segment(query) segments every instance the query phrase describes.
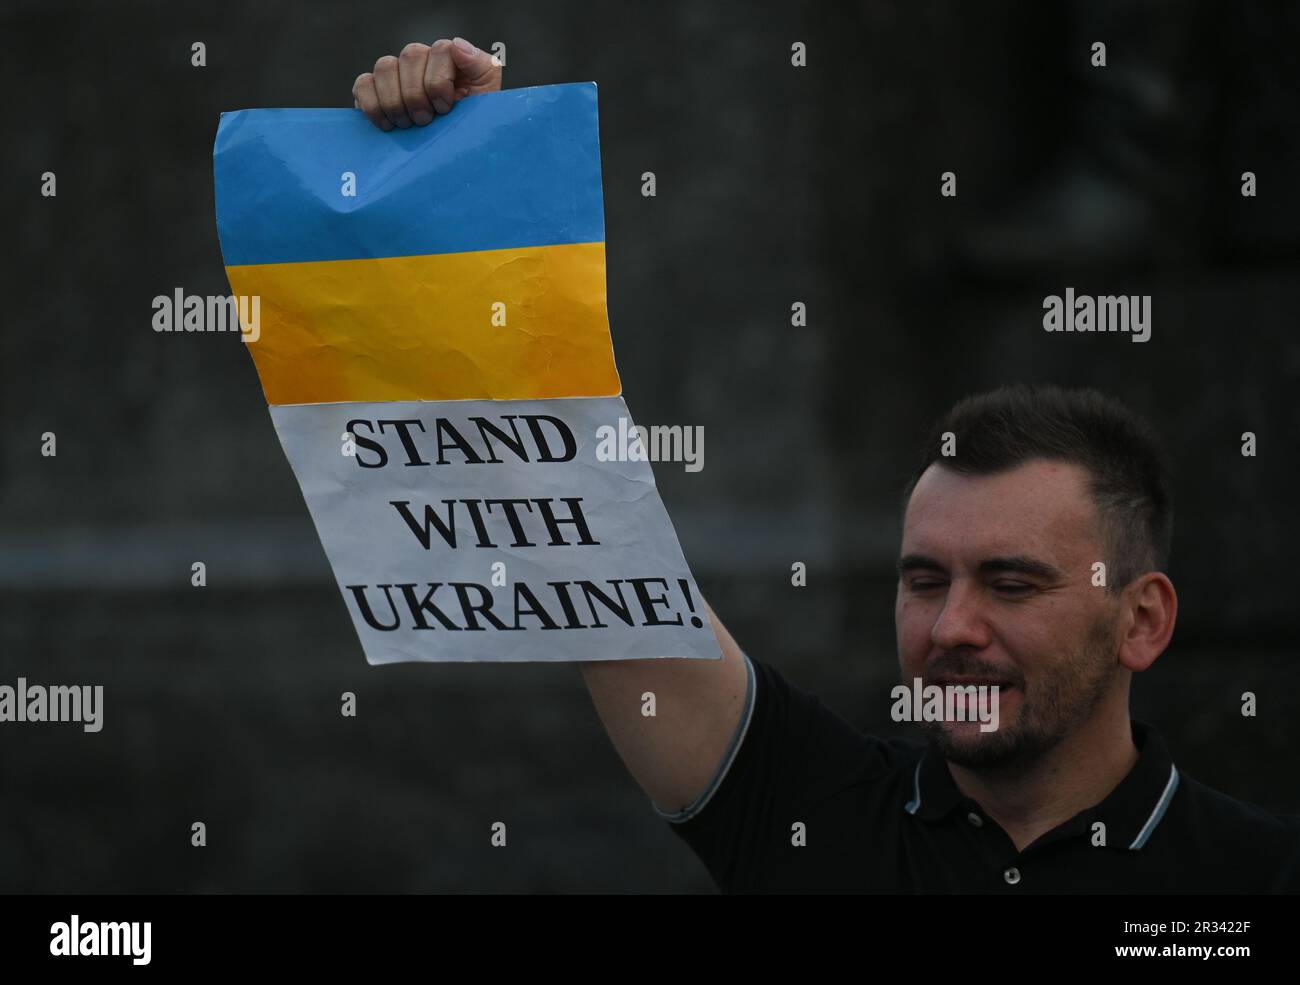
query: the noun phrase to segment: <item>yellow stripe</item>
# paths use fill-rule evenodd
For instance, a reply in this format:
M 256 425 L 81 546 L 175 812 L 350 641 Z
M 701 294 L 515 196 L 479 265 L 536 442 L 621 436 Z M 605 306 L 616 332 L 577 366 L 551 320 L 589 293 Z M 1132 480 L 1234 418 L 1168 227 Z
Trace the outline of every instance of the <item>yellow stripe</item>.
M 270 405 L 356 401 L 494 399 L 525 399 L 620 394 L 621 385 L 614 361 L 606 309 L 604 243 L 586 243 L 407 257 L 226 267 L 234 294 L 261 297 L 258 340 L 247 342 Z M 506 325 L 493 325 L 493 304 L 503 301 Z

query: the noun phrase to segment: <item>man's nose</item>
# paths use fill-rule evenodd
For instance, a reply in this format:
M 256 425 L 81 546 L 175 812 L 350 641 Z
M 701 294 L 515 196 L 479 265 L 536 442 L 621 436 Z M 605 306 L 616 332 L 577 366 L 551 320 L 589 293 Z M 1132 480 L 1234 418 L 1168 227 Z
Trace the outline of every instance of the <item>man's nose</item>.
M 955 581 L 949 587 L 944 605 L 932 628 L 931 639 L 935 646 L 945 651 L 963 646 L 981 649 L 991 644 L 990 631 L 985 617 L 984 604 L 977 589 L 966 583 Z

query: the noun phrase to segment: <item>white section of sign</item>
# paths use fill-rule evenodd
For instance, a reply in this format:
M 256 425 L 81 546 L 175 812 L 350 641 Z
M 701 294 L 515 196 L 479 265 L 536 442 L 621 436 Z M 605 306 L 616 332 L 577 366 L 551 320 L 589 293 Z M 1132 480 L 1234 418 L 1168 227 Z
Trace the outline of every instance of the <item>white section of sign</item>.
M 667 657 L 719 659 L 720 651 L 647 461 L 598 461 L 599 429 L 630 417 L 622 396 L 515 401 L 341 403 L 271 406 L 270 412 L 371 665 L 408 661 L 583 661 Z

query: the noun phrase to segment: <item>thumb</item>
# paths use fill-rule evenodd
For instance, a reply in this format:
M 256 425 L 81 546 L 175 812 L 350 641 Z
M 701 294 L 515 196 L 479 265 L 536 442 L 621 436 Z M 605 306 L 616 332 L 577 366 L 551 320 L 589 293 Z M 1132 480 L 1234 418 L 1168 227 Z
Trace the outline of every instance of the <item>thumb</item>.
M 490 54 L 476 47 L 462 37 L 454 37 L 451 49 L 452 56 L 459 74 L 469 86 L 500 88 L 500 66 Z

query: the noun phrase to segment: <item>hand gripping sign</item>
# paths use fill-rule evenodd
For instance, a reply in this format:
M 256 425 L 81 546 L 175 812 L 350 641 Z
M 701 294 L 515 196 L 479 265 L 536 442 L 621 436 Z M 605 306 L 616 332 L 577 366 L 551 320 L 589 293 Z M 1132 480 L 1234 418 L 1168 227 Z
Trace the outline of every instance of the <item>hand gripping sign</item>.
M 718 646 L 644 454 L 619 462 L 597 453 L 600 429 L 626 430 L 628 413 L 613 355 L 605 302 L 604 233 L 595 83 L 520 88 L 468 98 L 426 127 L 381 133 L 357 110 L 308 109 L 250 110 L 223 114 L 214 147 L 217 222 L 227 275 L 235 296 L 260 296 L 259 334 L 245 337 L 283 444 L 370 664 L 406 661 L 567 661 L 667 657 L 720 658 Z

